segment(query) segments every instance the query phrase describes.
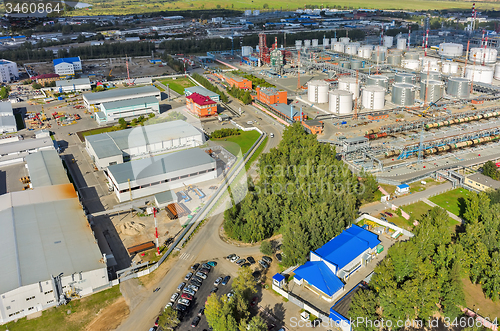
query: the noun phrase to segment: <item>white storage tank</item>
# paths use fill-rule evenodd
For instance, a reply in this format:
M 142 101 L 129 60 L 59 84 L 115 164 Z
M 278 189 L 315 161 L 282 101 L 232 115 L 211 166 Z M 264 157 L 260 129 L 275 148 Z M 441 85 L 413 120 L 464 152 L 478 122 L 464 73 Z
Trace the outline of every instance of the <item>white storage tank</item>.
M 471 48 L 469 54 L 469 62 L 474 63 L 474 61 L 478 64 L 492 64 L 496 63 L 497 59 L 497 50 L 492 48 Z
M 327 38 L 323 38 L 323 45 L 324 47 L 328 47 L 329 46 L 329 42 L 331 40 Z
M 443 95 L 444 89 L 444 83 L 441 81 L 431 80 L 427 81 L 421 81 L 420 84 L 420 99 L 424 101 L 429 103 L 431 102 L 435 102 L 440 99 Z
M 493 75 L 494 71 L 492 67 L 484 66 L 467 66 L 465 72 L 465 77 L 473 82 L 480 82 L 488 84 L 491 84 L 493 80 Z
M 405 38 L 398 38 L 396 43 L 397 47 L 397 49 L 401 50 L 405 50 L 407 47 L 407 42 Z
M 335 43 L 336 41 L 337 43 L 337 38 L 331 38 L 331 44 Z
M 425 55 L 422 59 L 422 68 L 425 69 L 426 69 L 429 64 L 432 66 L 436 66 L 438 65 L 440 61 L 436 58 L 431 57 L 427 56 L 426 58 Z
M 353 107 L 353 102 L 352 93 L 342 90 L 335 90 L 329 92 L 329 112 L 337 114 L 348 114 L 352 113 Z
M 345 45 L 345 53 L 351 55 L 356 55 L 357 53 L 358 47 L 359 49 L 359 44 L 355 43 L 350 43 Z
M 318 47 L 319 43 L 318 44 L 318 39 L 312 39 L 312 47 Z
M 463 50 L 463 46 L 462 44 L 452 43 L 441 43 L 439 46 L 438 54 L 443 57 L 448 58 L 453 58 L 462 56 Z
M 408 73 L 400 72 L 402 73 L 396 73 L 394 79 L 395 77 L 395 83 L 402 83 L 413 84 L 415 81 L 415 75 Z
M 385 46 L 375 46 L 373 51 L 372 54 L 372 61 L 380 63 L 383 63 L 385 60 L 387 49 Z
M 402 61 L 402 66 L 405 68 L 413 70 L 418 70 L 420 63 L 420 61 L 416 59 L 405 59 L 403 60 Z
M 242 49 L 242 56 L 247 57 L 251 55 L 253 51 L 253 48 L 250 46 L 243 46 Z
M 422 71 L 420 74 L 420 80 L 422 81 L 426 81 L 427 79 L 432 80 L 438 80 L 438 82 L 441 78 L 441 74 L 439 72 L 435 71 Z
M 341 90 L 347 91 L 352 93 L 352 95 L 353 99 L 358 98 L 359 98 L 359 80 L 357 84 L 356 82 L 356 78 L 354 77 L 347 77 L 343 76 L 338 79 L 338 89 Z
M 406 60 L 407 59 L 411 59 L 418 60 L 420 59 L 420 54 L 417 52 L 411 51 L 413 52 L 406 52 L 404 56 Z
M 415 89 L 414 85 L 402 83 L 397 83 L 393 85 L 392 92 L 392 103 L 401 106 L 412 106 L 415 102 Z
M 332 44 L 332 50 L 336 52 L 343 53 L 344 53 L 345 48 L 345 44 L 340 42 L 336 42 Z
M 457 74 L 459 66 L 457 62 L 446 61 L 442 63 L 442 73 L 445 74 L 450 75 Z
M 344 44 L 346 44 L 350 42 L 350 38 L 346 37 L 343 37 L 339 39 L 340 42 Z
M 373 47 L 372 45 L 364 45 L 360 47 L 359 46 L 357 53 L 358 57 L 363 57 L 361 58 L 369 59 L 371 56 L 372 51 Z
M 494 73 L 494 77 L 496 80 L 500 80 L 500 63 L 497 63 L 495 66 Z
M 361 102 L 363 108 L 373 110 L 380 110 L 384 108 L 385 102 L 385 89 L 380 86 L 372 85 L 374 86 L 367 86 L 362 89 L 362 93 Z
M 387 63 L 394 66 L 401 66 L 402 57 L 401 53 L 389 53 L 387 57 Z
M 302 40 L 296 40 L 295 42 L 295 46 L 296 50 L 300 50 L 302 46 Z
M 304 47 L 310 47 L 311 45 L 311 40 L 304 40 Z
M 390 36 L 384 36 L 383 41 L 383 46 L 385 46 L 386 48 L 390 48 L 394 45 L 393 44 L 394 37 Z
M 388 85 L 388 77 L 383 75 L 369 75 L 367 79 L 367 86 L 372 86 L 374 85 L 384 87 L 382 88 L 387 89 Z
M 312 103 L 327 103 L 328 101 L 328 97 L 329 85 L 326 81 L 322 80 L 313 80 L 308 82 L 308 101 Z

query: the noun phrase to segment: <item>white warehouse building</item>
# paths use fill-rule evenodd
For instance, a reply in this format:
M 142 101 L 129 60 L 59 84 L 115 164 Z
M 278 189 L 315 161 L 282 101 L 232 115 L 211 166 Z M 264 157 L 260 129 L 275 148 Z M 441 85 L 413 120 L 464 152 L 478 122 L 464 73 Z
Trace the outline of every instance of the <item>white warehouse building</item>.
M 27 157 L 27 164 L 34 186 L 32 190 L 13 192 L 0 195 L 0 246 L 3 253 L 0 259 L 2 266 L 0 270 L 0 325 L 57 305 L 61 301 L 74 295 L 85 296 L 109 286 L 106 257 L 102 255 L 92 231 L 83 211 L 73 186 L 68 179 L 57 152 L 52 150 L 35 153 Z
M 102 110 L 100 106 L 104 103 L 108 103 L 126 100 L 129 102 L 133 102 L 134 99 L 149 97 L 155 97 L 159 102 L 161 99 L 161 95 L 160 90 L 153 86 L 142 86 L 142 87 L 115 89 L 107 91 L 95 93 L 89 93 L 83 94 L 83 98 L 84 104 L 88 110 Z
M 18 68 L 16 63 L 8 60 L 4 59 L 0 60 L 0 81 L 4 83 L 6 83 L 19 79 L 19 77 Z
M 61 93 L 71 92 L 75 92 L 90 91 L 91 89 L 91 84 L 89 78 L 83 78 L 79 79 L 65 80 L 60 80 L 56 81 L 56 90 Z
M 13 113 L 12 105 L 11 102 L 6 101 L 8 102 L 0 102 L 0 134 L 5 133 L 17 132 L 17 127 L 15 117 Z
M 87 151 L 95 165 L 99 169 L 104 169 L 109 166 L 115 164 L 120 164 L 126 161 L 182 149 L 196 147 L 205 143 L 204 134 L 199 130 L 190 124 L 180 120 L 167 122 L 152 125 L 140 126 L 134 128 L 88 136 L 86 136 L 85 141 Z
M 204 151 L 198 148 L 189 149 L 157 156 L 109 166 L 105 172 L 104 172 L 117 197 L 119 202 L 127 201 L 153 195 L 170 190 L 218 178 L 217 177 L 216 161 Z

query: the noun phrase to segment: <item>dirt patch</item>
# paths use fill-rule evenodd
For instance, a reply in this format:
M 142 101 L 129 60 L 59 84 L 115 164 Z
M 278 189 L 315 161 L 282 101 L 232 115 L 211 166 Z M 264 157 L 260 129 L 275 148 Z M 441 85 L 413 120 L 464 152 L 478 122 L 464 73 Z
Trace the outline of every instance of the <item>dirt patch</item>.
M 148 290 L 154 287 L 158 284 L 160 280 L 164 278 L 174 264 L 178 261 L 178 257 L 179 253 L 174 251 L 153 273 L 144 276 L 139 279 L 142 283 Z
M 124 298 L 122 297 L 109 306 L 98 312 L 97 317 L 88 324 L 84 330 L 87 331 L 105 331 L 112 330 L 116 329 L 129 314 L 129 308 Z
M 466 307 L 471 310 L 475 310 L 477 314 L 483 317 L 488 317 L 492 320 L 500 317 L 500 301 L 494 302 L 490 299 L 486 298 L 480 285 L 478 284 L 472 284 L 470 280 L 467 278 L 462 280 L 464 287 L 465 297 L 466 303 Z

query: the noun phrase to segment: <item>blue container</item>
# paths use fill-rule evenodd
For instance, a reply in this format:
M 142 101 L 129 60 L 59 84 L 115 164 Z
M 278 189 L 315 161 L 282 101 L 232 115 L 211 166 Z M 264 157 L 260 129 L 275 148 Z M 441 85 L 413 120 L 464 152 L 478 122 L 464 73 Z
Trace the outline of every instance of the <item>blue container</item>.
M 58 100 L 63 100 L 63 98 L 64 97 L 60 96 L 59 95 Z
M 347 122 L 346 121 L 342 121 L 341 124 L 344 125 L 342 124 L 347 124 Z

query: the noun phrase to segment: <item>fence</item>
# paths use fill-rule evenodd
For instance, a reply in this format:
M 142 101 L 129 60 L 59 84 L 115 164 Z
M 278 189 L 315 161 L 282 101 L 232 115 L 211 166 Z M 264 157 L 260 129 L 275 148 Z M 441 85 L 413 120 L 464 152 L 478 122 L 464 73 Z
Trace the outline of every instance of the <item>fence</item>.
M 399 231 L 405 235 L 409 237 L 413 237 L 414 235 L 413 233 L 407 230 L 401 228 L 388 222 L 379 219 L 369 215 L 364 214 L 366 215 L 362 215 L 355 220 L 354 223 L 355 224 L 359 222 L 364 219 L 367 219 L 381 225 L 381 226 L 388 227 L 396 231 L 396 232 Z

